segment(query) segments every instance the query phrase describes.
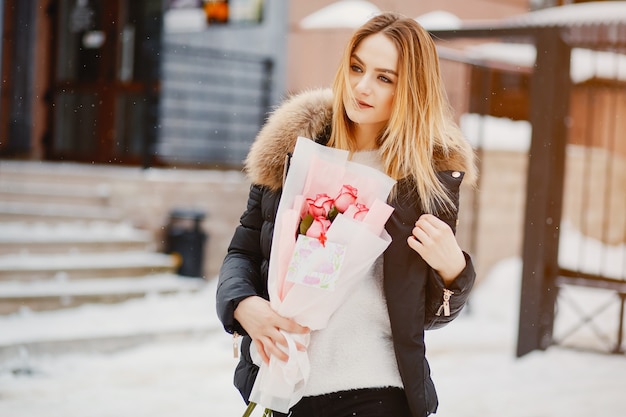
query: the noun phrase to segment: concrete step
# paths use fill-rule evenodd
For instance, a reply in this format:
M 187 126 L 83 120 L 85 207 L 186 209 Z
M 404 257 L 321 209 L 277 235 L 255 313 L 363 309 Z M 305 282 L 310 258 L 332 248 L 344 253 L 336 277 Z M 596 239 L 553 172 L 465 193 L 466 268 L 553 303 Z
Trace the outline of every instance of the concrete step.
M 153 250 L 157 249 L 151 233 L 137 229 L 126 223 L 118 222 L 113 222 L 91 221 L 93 222 L 62 222 L 55 224 L 49 224 L 45 222 L 22 222 L 0 223 L 0 255 L 13 254 L 56 254 L 82 252 L 86 253 Z
M 13 254 L 0 256 L 0 281 L 20 281 L 25 282 L 60 278 L 69 280 L 95 278 L 136 277 L 152 274 L 163 273 L 172 273 L 178 268 L 180 260 L 177 256 L 165 254 L 140 251 L 132 252 L 98 253 L 48 254 L 21 254 L 17 255 Z
M 72 204 L 48 203 L 20 202 L 1 201 L 0 204 L 0 221 L 29 221 L 31 222 L 44 220 L 52 223 L 56 222 L 74 220 L 86 220 L 120 221 L 122 216 L 118 209 L 110 207 L 86 206 L 79 206 Z
M 106 207 L 109 203 L 111 193 L 108 185 L 104 183 L 92 184 L 39 183 L 15 181 L 8 181 L 3 178 L 0 182 L 0 201 L 7 202 L 20 202 L 39 203 L 62 204 L 70 204 L 84 206 L 89 206 Z
M 107 178 L 116 177 L 127 177 L 135 175 L 137 172 L 141 172 L 141 168 L 106 165 L 98 165 L 68 162 L 24 161 L 0 160 L 0 183 L 35 184 L 42 184 L 57 185 L 59 184 L 81 186 L 79 185 L 90 186 L 94 184 L 108 183 Z
M 139 277 L 109 279 L 111 278 L 89 279 L 74 281 L 60 278 L 50 280 L 25 282 L 17 281 L 0 282 L 0 315 L 12 314 L 26 309 L 32 311 L 43 311 L 70 308 L 89 303 L 118 303 L 132 298 L 195 291 L 204 287 L 205 283 L 204 279 L 182 277 L 172 274 L 155 274 Z

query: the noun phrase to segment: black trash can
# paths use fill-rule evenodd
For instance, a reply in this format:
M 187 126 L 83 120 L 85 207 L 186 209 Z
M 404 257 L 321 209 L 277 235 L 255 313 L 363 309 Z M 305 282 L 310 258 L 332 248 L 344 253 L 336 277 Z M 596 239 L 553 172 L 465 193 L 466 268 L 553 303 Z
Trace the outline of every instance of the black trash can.
M 204 252 L 204 247 L 207 239 L 207 235 L 201 228 L 201 223 L 205 217 L 205 213 L 201 211 L 192 209 L 182 209 L 178 208 L 171 211 L 169 221 L 166 231 L 165 253 L 174 254 L 180 256 L 180 265 L 177 271 L 179 275 L 191 277 L 203 278 Z

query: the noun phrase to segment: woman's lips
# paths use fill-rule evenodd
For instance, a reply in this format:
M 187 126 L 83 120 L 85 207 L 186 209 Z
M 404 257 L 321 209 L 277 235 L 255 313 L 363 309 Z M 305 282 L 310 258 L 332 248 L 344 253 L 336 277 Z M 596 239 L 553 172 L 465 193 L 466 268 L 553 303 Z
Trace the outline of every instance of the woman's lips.
M 357 103 L 359 108 L 365 109 L 367 108 L 371 108 L 374 107 L 365 102 L 358 100 Z

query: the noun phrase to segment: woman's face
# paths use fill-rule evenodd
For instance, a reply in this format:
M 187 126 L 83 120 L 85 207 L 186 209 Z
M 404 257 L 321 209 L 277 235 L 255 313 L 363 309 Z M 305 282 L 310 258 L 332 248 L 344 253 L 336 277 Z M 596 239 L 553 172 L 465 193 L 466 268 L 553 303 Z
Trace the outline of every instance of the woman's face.
M 381 33 L 377 33 L 364 38 L 355 49 L 350 61 L 349 76 L 349 84 L 357 103 L 352 103 L 344 97 L 345 106 L 347 115 L 351 121 L 360 125 L 369 125 L 379 130 L 383 128 L 390 117 L 398 76 L 398 51 L 390 39 Z

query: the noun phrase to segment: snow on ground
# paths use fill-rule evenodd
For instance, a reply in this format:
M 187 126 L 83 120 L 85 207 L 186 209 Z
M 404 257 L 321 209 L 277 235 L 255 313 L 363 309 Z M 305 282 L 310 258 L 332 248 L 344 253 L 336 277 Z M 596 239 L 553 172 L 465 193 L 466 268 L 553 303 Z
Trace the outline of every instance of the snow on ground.
M 501 261 L 475 290 L 470 301 L 469 312 L 445 328 L 427 334 L 428 355 L 440 399 L 439 417 L 465 416 L 472 417 L 504 416 L 509 417 L 576 417 L 591 416 L 618 417 L 626 415 L 626 405 L 623 400 L 623 388 L 626 384 L 626 360 L 625 356 L 585 352 L 556 347 L 543 351 L 537 351 L 517 359 L 514 354 L 517 337 L 520 280 L 522 265 L 518 258 Z
M 199 333 L 218 330 L 218 324 L 214 319 L 214 283 L 208 285 L 197 294 L 190 292 L 183 292 L 173 295 L 149 294 L 141 299 L 134 299 L 114 305 L 102 304 L 87 304 L 71 309 L 37 312 L 26 310 L 16 314 L 0 317 L 0 347 L 50 341 L 65 341 L 77 339 L 90 339 L 131 336 L 141 334 L 162 332 L 173 333 L 182 331 Z M 189 288 L 198 284 L 195 278 L 189 278 Z M 106 294 L 107 288 L 96 289 L 101 294 Z M 39 285 L 45 288 L 47 283 L 40 283 Z M 158 282 L 152 281 L 153 286 L 158 286 Z M 126 279 L 120 279 L 122 286 Z
M 0 345 L 8 330 L 16 332 L 14 325 L 62 327 L 80 332 L 87 328 L 97 335 L 105 320 L 109 331 L 116 326 L 127 331 L 146 327 L 171 326 L 173 322 L 188 323 L 192 327 L 205 323 L 196 337 L 167 340 L 113 353 L 71 353 L 64 355 L 31 357 L 27 355 L 0 363 L 0 416 L 23 417 L 100 417 L 241 416 L 245 407 L 232 384 L 232 372 L 235 365 L 230 337 L 222 331 L 215 315 L 214 299 L 215 279 L 203 291 L 193 294 L 159 297 L 157 301 L 152 297 L 109 306 L 86 306 L 75 315 L 71 310 L 0 317 Z M 515 354 L 521 262 L 515 258 L 500 262 L 475 290 L 467 311 L 446 328 L 427 333 L 428 353 L 440 398 L 438 417 L 586 417 L 590 416 L 619 417 L 626 415 L 626 405 L 622 399 L 626 378 L 626 358 L 622 355 L 591 353 L 553 347 L 544 352 L 538 351 L 517 359 Z

